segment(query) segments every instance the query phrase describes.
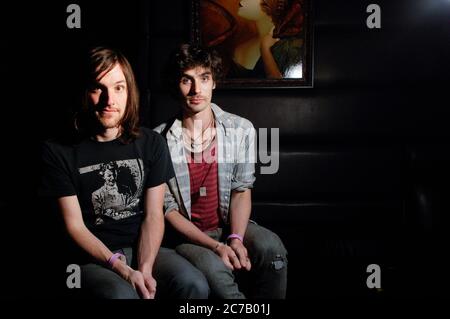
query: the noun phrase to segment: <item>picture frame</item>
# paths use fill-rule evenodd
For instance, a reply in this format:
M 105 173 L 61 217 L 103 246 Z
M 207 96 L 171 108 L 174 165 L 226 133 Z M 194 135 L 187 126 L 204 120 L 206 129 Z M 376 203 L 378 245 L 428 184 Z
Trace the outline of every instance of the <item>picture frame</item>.
M 192 43 L 216 50 L 223 60 L 223 78 L 218 83 L 218 87 L 225 88 L 309 88 L 313 87 L 313 65 L 312 50 L 313 46 L 312 21 L 312 0 L 191 0 L 190 33 Z

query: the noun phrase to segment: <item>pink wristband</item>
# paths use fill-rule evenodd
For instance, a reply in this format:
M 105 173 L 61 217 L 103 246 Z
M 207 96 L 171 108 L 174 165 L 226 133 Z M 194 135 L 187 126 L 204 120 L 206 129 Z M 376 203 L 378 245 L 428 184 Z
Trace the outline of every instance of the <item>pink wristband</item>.
M 241 240 L 239 241 L 243 242 L 243 237 L 237 234 L 234 233 L 232 234 L 227 237 L 227 241 L 232 239 L 236 239 L 234 238 Z
M 108 264 L 111 269 L 118 258 L 119 259 L 123 260 L 126 257 L 122 254 L 118 253 L 114 253 L 108 260 Z

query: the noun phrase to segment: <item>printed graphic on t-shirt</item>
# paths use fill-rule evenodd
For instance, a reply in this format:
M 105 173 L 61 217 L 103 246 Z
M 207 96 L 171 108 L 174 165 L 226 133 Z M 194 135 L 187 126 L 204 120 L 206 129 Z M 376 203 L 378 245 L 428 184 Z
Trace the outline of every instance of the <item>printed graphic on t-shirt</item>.
M 120 220 L 132 216 L 136 215 L 139 210 L 139 206 L 143 185 L 143 170 L 142 172 L 143 163 L 141 159 L 132 159 L 128 160 L 113 161 L 80 168 L 79 172 L 83 178 L 83 174 L 94 174 L 98 175 L 98 185 L 95 185 L 96 190 L 92 192 L 91 199 L 95 215 L 95 224 L 99 225 L 104 223 L 106 217 L 116 220 Z

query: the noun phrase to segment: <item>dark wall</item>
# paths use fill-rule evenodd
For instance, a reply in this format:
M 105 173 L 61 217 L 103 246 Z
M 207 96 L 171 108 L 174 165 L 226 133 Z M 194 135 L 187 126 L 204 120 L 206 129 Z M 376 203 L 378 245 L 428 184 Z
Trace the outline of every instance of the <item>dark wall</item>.
M 438 287 L 439 275 L 429 279 L 427 272 L 434 273 L 435 261 L 440 259 L 439 249 L 445 241 L 445 202 L 441 199 L 445 188 L 441 175 L 448 176 L 445 159 L 449 156 L 447 142 L 449 134 L 446 123 L 449 113 L 445 96 L 449 68 L 450 30 L 444 26 L 450 14 L 450 5 L 443 1 L 377 1 L 382 11 L 382 29 L 373 31 L 366 27 L 366 8 L 372 1 L 314 1 L 313 27 L 314 39 L 314 89 L 217 89 L 213 100 L 226 110 L 250 119 L 257 128 L 280 128 L 280 168 L 276 175 L 258 175 L 253 196 L 253 218 L 278 233 L 288 248 L 290 260 L 289 295 L 351 296 L 417 296 L 442 294 Z M 185 1 L 174 1 L 169 4 L 155 3 L 155 11 L 161 13 L 153 22 L 151 29 L 151 44 L 150 83 L 152 93 L 148 121 L 150 127 L 158 124 L 178 110 L 160 84 L 161 56 L 166 56 L 179 41 L 189 39 L 187 15 L 176 16 L 177 24 L 167 24 L 173 12 L 188 9 Z M 376 294 L 365 287 L 366 267 L 371 263 L 379 263 L 385 271 L 384 291 Z
M 446 198 L 449 154 L 447 121 L 449 113 L 446 98 L 450 55 L 449 2 L 444 0 L 348 1 L 314 0 L 313 4 L 314 58 L 314 88 L 296 89 L 217 89 L 213 100 L 226 110 L 250 119 L 257 128 L 280 128 L 280 169 L 276 175 L 258 175 L 254 193 L 253 219 L 277 232 L 288 247 L 290 263 L 288 296 L 305 295 L 419 296 L 445 293 L 436 284 L 442 272 L 435 271 L 443 256 L 440 249 L 445 247 L 448 222 Z M 100 44 L 112 45 L 125 53 L 134 67 L 141 91 L 143 123 L 151 128 L 177 112 L 177 106 L 162 86 L 160 75 L 165 58 L 178 43 L 189 40 L 189 0 L 133 1 L 117 3 L 106 1 L 78 1 L 82 9 L 82 29 L 70 31 L 65 25 L 67 5 L 73 1 L 28 4 L 14 3 L 5 4 L 1 29 L 4 40 L 2 66 L 8 82 L 7 107 L 4 111 L 5 122 L 15 123 L 12 129 L 3 124 L 2 131 L 9 156 L 2 156 L 5 185 L 0 199 L 5 225 L 12 229 L 18 226 L 23 232 L 4 232 L 1 237 L 8 245 L 8 253 L 18 261 L 18 272 L 27 269 L 23 249 L 37 258 L 46 246 L 58 251 L 58 244 L 49 229 L 53 217 L 35 207 L 40 141 L 57 133 L 69 118 L 70 110 L 77 106 L 76 90 L 79 60 L 86 48 Z M 365 266 L 378 262 L 385 270 L 386 285 L 382 293 L 370 291 L 365 287 Z M 382 28 L 377 30 L 366 29 L 366 6 L 373 2 L 380 4 L 382 12 Z M 407 281 L 410 276 L 417 278 L 415 282 Z M 427 273 L 434 273 L 437 277 L 428 278 Z M 414 285 L 425 289 L 410 289 Z

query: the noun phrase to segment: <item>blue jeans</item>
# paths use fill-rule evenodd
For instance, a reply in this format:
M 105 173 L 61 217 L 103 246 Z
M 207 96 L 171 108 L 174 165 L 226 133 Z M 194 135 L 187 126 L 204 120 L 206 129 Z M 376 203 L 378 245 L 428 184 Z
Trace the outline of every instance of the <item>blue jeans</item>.
M 269 299 L 283 299 L 286 297 L 287 279 L 287 252 L 283 244 L 278 236 L 269 230 L 254 223 L 249 223 L 244 238 L 244 244 L 247 249 L 252 265 L 250 272 L 245 270 L 233 271 L 226 267 L 220 257 L 211 250 L 207 248 L 193 244 L 185 243 L 176 246 L 176 252 L 187 259 L 204 274 L 208 281 L 211 290 L 211 294 L 215 297 L 225 299 L 243 299 L 247 297 L 254 299 L 260 298 Z M 209 236 L 217 240 L 223 240 L 224 234 L 223 230 L 220 228 L 214 231 L 206 232 Z M 247 288 L 246 293 L 239 287 L 237 281 L 240 283 L 245 280 Z
M 153 275 L 157 283 L 157 287 L 156 298 L 187 299 L 204 299 L 208 298 L 209 292 L 209 287 L 203 274 L 186 260 L 171 249 L 161 247 L 156 258 L 153 270 Z M 115 272 L 101 265 L 93 263 L 89 263 L 81 266 L 81 292 L 83 297 L 106 299 L 139 299 L 139 296 L 134 288 L 125 280 Z M 126 256 L 128 265 L 131 265 L 133 258 L 133 249 L 129 248 L 123 248 L 114 252 L 121 252 Z

